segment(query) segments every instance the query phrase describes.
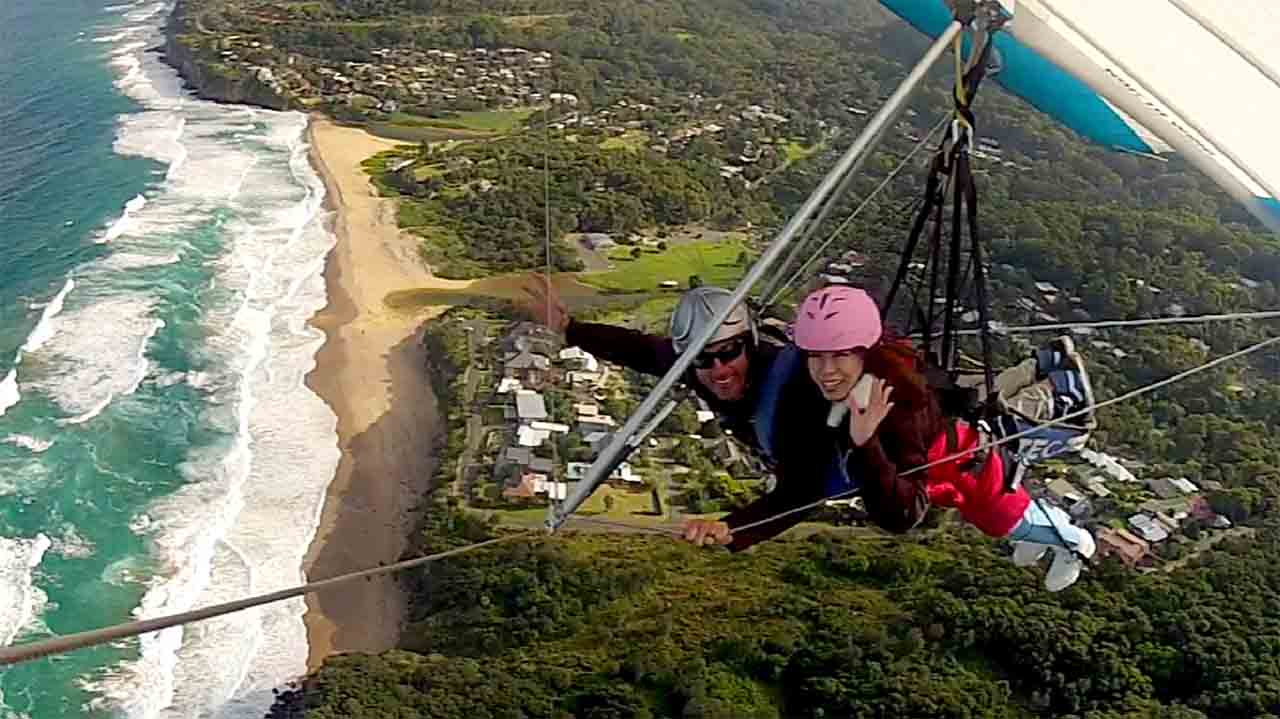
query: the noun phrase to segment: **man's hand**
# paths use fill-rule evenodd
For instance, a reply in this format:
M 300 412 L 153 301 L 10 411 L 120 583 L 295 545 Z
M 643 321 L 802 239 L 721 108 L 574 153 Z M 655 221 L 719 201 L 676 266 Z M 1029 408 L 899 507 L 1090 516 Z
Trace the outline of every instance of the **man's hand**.
M 523 289 L 527 296 L 526 300 L 520 303 L 524 310 L 536 320 L 559 334 L 565 334 L 570 318 L 567 309 L 554 286 L 545 275 L 531 274 Z
M 726 545 L 733 541 L 730 527 L 724 522 L 712 520 L 692 519 L 685 522 L 682 538 L 686 541 L 699 545 L 715 544 Z

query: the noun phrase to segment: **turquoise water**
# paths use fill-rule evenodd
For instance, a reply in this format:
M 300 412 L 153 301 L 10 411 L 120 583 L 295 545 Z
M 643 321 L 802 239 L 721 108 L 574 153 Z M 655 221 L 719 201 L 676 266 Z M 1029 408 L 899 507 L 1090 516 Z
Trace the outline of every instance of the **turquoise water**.
M 156 2 L 113 4 L 83 0 L 10 0 L 0 4 L 0 205 L 0 465 L 0 642 L 26 641 L 184 609 L 295 584 L 337 456 L 332 414 L 301 382 L 323 337 L 304 323 L 323 304 L 322 259 L 333 242 L 321 223 L 322 188 L 305 160 L 302 116 L 194 101 L 147 49 L 156 46 L 167 5 Z M 306 653 L 299 601 L 193 627 L 13 667 L 0 674 L 4 716 L 47 717 L 260 716 L 274 686 L 303 669 Z

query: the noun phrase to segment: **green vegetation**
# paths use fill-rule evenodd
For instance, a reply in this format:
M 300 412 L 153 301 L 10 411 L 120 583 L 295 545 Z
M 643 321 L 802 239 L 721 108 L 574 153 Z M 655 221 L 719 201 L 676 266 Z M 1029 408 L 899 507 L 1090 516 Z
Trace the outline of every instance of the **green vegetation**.
M 528 538 L 443 562 L 409 579 L 418 590 L 402 651 L 378 657 L 355 655 L 334 658 L 295 692 L 285 694 L 275 716 L 335 717 L 417 716 L 446 718 L 479 716 L 574 717 L 881 717 L 926 718 L 1058 716 L 1097 719 L 1193 719 L 1260 716 L 1280 706 L 1270 648 L 1280 626 L 1269 606 L 1280 571 L 1273 559 L 1280 535 L 1270 529 L 1252 543 L 1226 542 L 1214 557 L 1188 573 L 1134 577 L 1110 562 L 1059 597 L 1043 593 L 1038 572 L 1014 567 L 988 550 L 989 541 L 969 532 L 875 542 L 819 533 L 804 540 L 774 542 L 738 558 L 645 535 Z M 414 551 L 435 551 L 488 536 L 491 530 L 437 503 Z
M 821 145 L 806 146 L 801 143 L 794 140 L 790 140 L 783 146 L 786 156 L 787 162 L 792 163 L 809 158 L 822 149 Z
M 607 150 L 615 150 L 620 149 L 632 151 L 638 151 L 643 149 L 649 138 L 648 135 L 642 132 L 627 132 L 622 135 L 608 138 L 600 143 L 601 148 Z
M 555 141 L 549 145 L 536 132 L 511 136 L 504 141 L 424 149 L 418 163 L 391 174 L 385 161 L 380 175 L 375 169 L 375 183 L 403 194 L 400 225 L 424 238 L 423 255 L 443 277 L 470 278 L 501 271 L 542 267 L 547 217 L 543 193 L 549 189 L 553 263 L 561 270 L 581 269 L 562 237 L 569 232 L 606 232 L 622 238 L 645 227 L 685 224 L 713 218 L 717 207 L 740 207 L 741 214 L 750 215 L 752 206 L 740 184 L 736 186 L 719 177 L 713 167 L 704 161 L 670 159 L 647 151 L 619 152 L 582 142 Z M 550 188 L 545 187 L 544 161 L 550 170 Z M 720 260 L 707 263 L 713 276 Z
M 1146 463 L 1136 473 L 1221 483 L 1205 493 L 1214 510 L 1259 532 L 1251 539 L 1227 539 L 1171 574 L 1140 575 L 1107 561 L 1062 595 L 1045 594 L 1039 571 L 1011 567 L 1000 545 L 953 524 L 886 540 L 871 531 L 772 542 L 734 558 L 640 535 L 529 538 L 441 563 L 406 579 L 414 605 L 402 652 L 332 658 L 277 708 L 281 716 L 334 717 L 834 717 L 1062 717 L 1066 719 L 1250 719 L 1280 715 L 1278 530 L 1273 515 L 1280 502 L 1280 360 L 1261 354 L 1101 412 L 1096 446 Z M 426 145 L 396 156 L 415 163 L 392 174 L 385 159 L 369 166 L 380 189 L 403 196 L 399 220 L 423 239 L 423 255 L 448 276 L 469 277 L 542 265 L 543 152 L 549 153 L 554 261 L 561 270 L 576 269 L 568 232 L 606 232 L 625 243 L 634 233 L 697 224 L 726 230 L 755 225 L 746 238 L 669 241 L 662 252 L 628 244 L 608 254 L 617 269 L 581 277 L 609 295 L 581 316 L 661 330 L 676 296 L 658 289 L 660 281 L 728 284 L 812 189 L 861 121 L 847 107 L 872 107 L 900 78 L 924 41 L 873 2 L 728 0 L 583 3 L 572 0 L 335 0 L 306 4 L 313 24 L 294 22 L 295 6 L 265 32 L 279 46 L 361 61 L 384 45 L 545 49 L 554 55 L 549 83 L 580 96 L 579 113 L 608 109 L 627 133 L 584 128 L 554 132 L 548 148 L 537 115 L 530 126 L 403 124 L 406 132 L 506 134 L 493 141 Z M 1178 162 L 1156 163 L 1090 146 L 988 83 L 975 105 L 983 135 L 1001 142 L 1002 160 L 978 160 L 984 234 L 989 240 L 994 318 L 1016 324 L 1039 320 L 1015 303 L 1029 299 L 1058 320 L 1106 319 L 1270 308 L 1280 300 L 1280 245 L 1207 179 Z M 1099 398 L 1112 397 L 1264 338 L 1267 326 L 1242 324 L 1100 332 L 1079 338 Z M 895 266 L 924 176 L 918 164 L 898 176 L 827 251 L 827 259 L 853 249 L 868 257 L 852 280 L 879 286 Z M 912 102 L 920 116 L 892 133 L 819 235 L 841 223 L 949 105 L 945 67 Z M 675 447 L 690 468 L 682 498 L 707 512 L 732 506 L 759 489 Z M 481 539 L 498 531 L 440 501 L 426 510 L 411 551 L 424 553 Z M 457 463 L 464 409 L 457 402 L 457 329 L 434 329 L 451 430 L 441 466 Z M 1114 497 L 1093 503 L 1101 522 L 1116 525 L 1151 496 L 1145 489 L 1113 484 Z M 404 305 L 510 297 L 510 287 L 394 297 Z M 787 114 L 786 124 L 731 122 L 750 103 Z M 654 153 L 647 144 L 711 122 L 724 127 Z M 750 144 L 764 154 L 739 180 L 721 174 Z M 999 339 L 995 364 L 1004 365 L 1027 350 L 1013 339 Z M 505 520 L 538 524 L 540 508 L 500 514 Z M 622 396 L 606 409 L 620 417 L 635 398 Z M 654 104 L 649 114 L 617 104 L 623 99 Z M 1045 297 L 1034 283 L 1053 282 L 1061 292 Z M 636 511 L 616 500 L 611 517 Z
M 533 110 L 521 110 L 487 111 L 477 111 L 454 113 L 441 117 L 427 117 L 400 112 L 391 114 L 389 123 L 400 126 L 463 130 L 488 133 L 503 134 L 513 131 L 532 114 Z
M 651 292 L 657 290 L 663 281 L 676 281 L 682 289 L 687 288 L 689 275 L 696 275 L 709 285 L 732 285 L 743 274 L 744 268 L 736 261 L 746 245 L 736 239 L 717 242 L 694 242 L 669 246 L 667 250 L 656 252 L 642 252 L 638 258 L 630 258 L 630 248 L 619 254 L 610 253 L 610 258 L 618 265 L 617 269 L 602 273 L 589 273 L 582 276 L 584 282 L 608 291 L 617 292 Z

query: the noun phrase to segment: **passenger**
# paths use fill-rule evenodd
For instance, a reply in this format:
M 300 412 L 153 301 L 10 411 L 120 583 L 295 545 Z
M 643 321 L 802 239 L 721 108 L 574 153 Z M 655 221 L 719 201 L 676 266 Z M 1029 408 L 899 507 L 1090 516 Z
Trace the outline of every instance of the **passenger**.
M 836 454 L 835 432 L 823 423 L 830 404 L 808 379 L 796 349 L 764 339 L 753 315 L 745 305 L 737 304 L 690 367 L 684 381 L 715 412 L 723 429 L 748 445 L 776 475 L 776 488 L 756 501 L 717 520 L 690 520 L 685 523 L 683 538 L 694 543 L 719 543 L 736 552 L 775 536 L 803 520 L 811 511 L 797 511 L 759 526 L 741 530 L 737 528 L 836 496 L 855 493 L 862 471 L 851 457 Z M 582 322 L 572 318 L 552 285 L 541 276 L 526 289 L 531 298 L 525 309 L 546 326 L 564 335 L 568 345 L 579 347 L 601 359 L 650 375 L 663 376 L 694 338 L 731 299 L 731 292 L 722 288 L 698 287 L 683 294 L 671 317 L 669 338 L 605 324 Z M 921 483 L 889 477 L 889 485 L 904 488 L 885 491 L 878 485 L 869 489 L 868 512 L 872 521 L 888 531 L 902 532 L 916 525 L 928 509 Z
M 1006 492 L 1004 452 L 987 452 L 984 460 L 975 453 L 982 435 L 966 423 L 945 418 L 925 379 L 923 361 L 906 341 L 883 337 L 879 308 L 863 290 L 837 285 L 812 292 L 800 305 L 794 325 L 795 344 L 806 353 L 810 378 L 834 407 L 848 412 L 843 435 L 853 459 L 868 475 L 897 475 L 925 465 L 934 465 L 913 475 L 925 483 L 930 504 L 956 508 L 964 519 L 991 537 L 1008 537 L 1015 542 L 1014 562 L 1022 566 L 1033 564 L 1052 546 L 1056 557 L 1046 576 L 1045 586 L 1056 592 L 1077 581 L 1084 559 L 1095 552 L 1094 538 L 1056 507 L 1042 509 L 1021 486 Z M 1023 411 L 1046 413 L 1029 417 L 1034 422 L 1081 405 L 1049 397 L 1043 401 L 1018 404 Z M 1062 369 L 1067 358 L 1076 356 L 1068 338 L 1054 357 L 1059 371 L 1075 372 L 1072 379 L 1092 401 L 1082 369 Z M 1004 375 L 1004 384 L 1025 400 L 1032 392 L 1025 387 L 1038 384 L 1034 372 L 1021 385 Z

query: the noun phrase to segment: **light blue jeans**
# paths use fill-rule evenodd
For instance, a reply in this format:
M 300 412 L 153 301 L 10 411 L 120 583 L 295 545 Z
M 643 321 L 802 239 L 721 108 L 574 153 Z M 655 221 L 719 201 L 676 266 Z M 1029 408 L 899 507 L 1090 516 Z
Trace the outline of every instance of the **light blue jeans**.
M 1033 501 L 1028 507 L 1019 523 L 1007 537 L 1014 541 L 1020 541 L 1074 549 L 1079 545 L 1081 530 L 1073 524 L 1069 515 L 1058 507 L 1048 505 L 1043 510 L 1039 503 Z

